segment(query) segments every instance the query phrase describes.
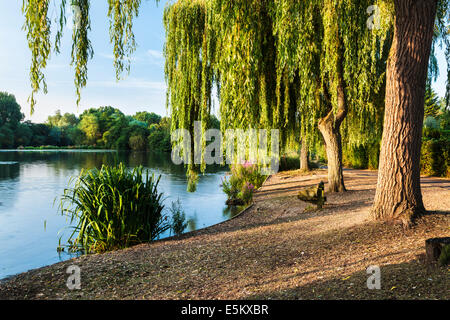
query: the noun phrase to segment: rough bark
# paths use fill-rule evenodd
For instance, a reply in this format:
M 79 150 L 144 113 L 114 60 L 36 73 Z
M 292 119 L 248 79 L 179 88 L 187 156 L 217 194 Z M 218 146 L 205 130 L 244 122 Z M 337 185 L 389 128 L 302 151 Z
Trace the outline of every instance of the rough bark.
M 325 141 L 327 157 L 328 175 L 328 183 L 327 192 L 342 192 L 346 191 L 344 183 L 342 165 L 342 147 L 340 129 L 340 123 L 336 123 L 334 117 L 333 110 L 330 110 L 326 117 L 321 119 L 319 122 L 319 129 Z
M 305 138 L 303 137 L 301 141 L 300 161 L 300 169 L 303 171 L 310 171 L 308 160 L 308 145 Z
M 424 99 L 426 80 L 436 12 L 436 0 L 395 0 L 395 18 L 394 37 L 388 62 L 387 69 L 385 115 L 377 187 L 374 203 L 371 213 L 373 219 L 388 221 L 401 221 L 404 225 L 409 226 L 415 217 L 421 214 L 425 211 L 422 199 L 420 184 L 420 162 L 421 140 L 424 112 Z

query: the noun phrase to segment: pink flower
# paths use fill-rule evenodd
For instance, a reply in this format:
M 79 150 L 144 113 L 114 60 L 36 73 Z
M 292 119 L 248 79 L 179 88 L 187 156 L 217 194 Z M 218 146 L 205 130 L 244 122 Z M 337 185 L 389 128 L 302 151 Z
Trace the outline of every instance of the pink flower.
M 247 168 L 252 166 L 252 163 L 248 161 L 246 161 L 243 165 L 244 168 Z

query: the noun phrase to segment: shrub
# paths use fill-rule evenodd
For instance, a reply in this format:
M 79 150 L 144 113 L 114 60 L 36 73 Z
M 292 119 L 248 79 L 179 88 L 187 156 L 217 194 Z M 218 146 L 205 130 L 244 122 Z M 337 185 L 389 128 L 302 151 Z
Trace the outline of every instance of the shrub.
M 447 140 L 441 139 L 440 140 L 434 139 L 424 140 L 422 144 L 421 157 L 421 173 L 423 174 L 435 176 L 444 176 L 448 175 L 449 157 L 449 144 Z
M 344 165 L 347 166 L 357 169 L 364 169 L 368 167 L 368 162 L 367 147 L 364 145 L 361 145 L 357 146 L 351 146 L 347 148 L 348 151 L 343 154 L 343 157 Z
M 349 167 L 356 169 L 378 169 L 380 149 L 380 141 L 375 141 L 371 142 L 367 142 L 367 143 L 355 146 L 356 145 L 348 145 L 343 147 L 343 162 L 344 166 Z
M 372 144 L 369 146 L 367 151 L 368 155 L 368 168 L 372 170 L 377 170 L 379 166 L 380 146 L 380 141 L 376 141 L 378 142 Z
M 283 155 L 280 159 L 279 167 L 279 171 L 283 171 L 296 170 L 300 168 L 300 161 L 298 153 L 297 155 Z
M 425 127 L 423 129 L 423 139 L 440 139 L 441 137 L 441 132 L 439 129 L 430 127 L 431 128 Z
M 126 247 L 143 242 L 151 241 L 157 238 L 170 227 L 166 217 L 162 213 L 164 207 L 162 203 L 162 193 L 158 193 L 157 188 L 160 179 L 146 171 L 144 175 L 142 166 L 129 170 L 121 163 L 117 166 L 112 167 L 104 165 L 101 169 L 83 170 L 72 188 L 65 189 L 61 201 L 60 209 L 63 215 L 70 217 L 70 223 L 76 222 L 68 241 L 70 251 L 102 252 Z
M 261 174 L 261 173 L 256 165 L 253 165 L 247 162 L 243 165 L 236 165 L 232 166 L 231 171 L 229 175 L 229 179 L 223 179 L 222 188 L 228 197 L 227 204 L 247 204 L 251 202 L 255 190 L 262 186 L 265 179 L 265 176 Z

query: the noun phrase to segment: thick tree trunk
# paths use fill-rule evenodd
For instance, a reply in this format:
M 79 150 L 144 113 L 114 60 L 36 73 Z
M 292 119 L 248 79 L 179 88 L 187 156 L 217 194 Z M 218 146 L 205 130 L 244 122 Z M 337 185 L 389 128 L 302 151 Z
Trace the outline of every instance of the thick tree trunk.
M 424 97 L 426 80 L 436 12 L 436 0 L 395 0 L 395 22 L 394 37 L 388 62 L 387 71 L 384 128 L 381 149 L 377 188 L 371 215 L 375 220 L 394 221 L 400 221 L 409 226 L 413 219 L 425 211 L 422 200 L 420 184 L 420 162 L 421 140 L 424 112 Z
M 303 171 L 308 171 L 310 170 L 308 160 L 308 146 L 305 138 L 303 137 L 301 140 L 300 162 L 300 169 Z

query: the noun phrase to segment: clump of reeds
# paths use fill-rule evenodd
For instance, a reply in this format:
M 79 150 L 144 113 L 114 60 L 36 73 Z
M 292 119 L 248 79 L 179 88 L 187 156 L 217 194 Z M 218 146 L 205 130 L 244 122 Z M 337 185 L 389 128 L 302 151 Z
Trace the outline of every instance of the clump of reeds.
M 160 177 L 156 178 L 147 171 L 143 172 L 142 166 L 132 169 L 128 169 L 121 163 L 117 166 L 109 166 L 103 165 L 101 169 L 83 170 L 76 180 L 73 188 L 65 189 L 61 201 L 60 209 L 62 214 L 69 216 L 71 224 L 76 222 L 68 241 L 69 251 L 101 252 L 128 247 L 132 245 L 157 239 L 161 234 L 170 228 L 170 223 L 168 219 L 163 213 L 164 208 L 162 195 L 157 189 Z

